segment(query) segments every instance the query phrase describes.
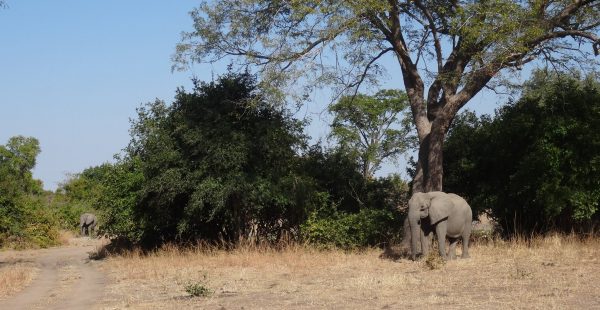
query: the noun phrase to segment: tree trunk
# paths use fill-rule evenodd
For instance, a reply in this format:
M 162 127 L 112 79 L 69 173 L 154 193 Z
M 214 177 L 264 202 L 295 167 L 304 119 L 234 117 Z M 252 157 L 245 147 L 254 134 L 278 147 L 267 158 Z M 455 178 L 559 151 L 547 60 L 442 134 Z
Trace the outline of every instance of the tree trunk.
M 425 182 L 425 192 L 436 191 L 443 191 L 443 145 L 445 134 L 445 129 L 441 126 L 437 126 L 434 122 L 428 141 L 429 142 L 427 163 L 428 169 L 428 176 Z
M 412 189 L 412 193 L 420 192 L 443 191 L 443 142 L 451 119 L 442 118 L 435 120 L 432 124 L 431 131 L 425 135 L 420 144 L 419 151 L 416 174 L 413 180 Z

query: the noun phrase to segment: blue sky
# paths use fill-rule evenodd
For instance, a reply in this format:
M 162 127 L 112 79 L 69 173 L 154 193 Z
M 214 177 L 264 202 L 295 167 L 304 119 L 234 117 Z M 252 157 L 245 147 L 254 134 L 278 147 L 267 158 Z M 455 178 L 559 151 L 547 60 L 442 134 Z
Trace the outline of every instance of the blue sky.
M 8 9 L 0 9 L 0 129 L 0 144 L 5 144 L 10 137 L 20 135 L 37 137 L 42 148 L 33 177 L 43 180 L 45 189 L 53 190 L 66 178 L 66 174 L 80 172 L 85 168 L 112 161 L 113 156 L 129 143 L 129 119 L 135 116 L 135 108 L 156 98 L 171 102 L 177 87 L 191 88 L 190 77 L 195 76 L 208 82 L 213 75 L 222 74 L 222 69 L 204 65 L 197 65 L 187 72 L 171 72 L 171 56 L 182 31 L 192 30 L 192 21 L 188 14 L 200 2 L 191 0 L 171 1 L 160 0 L 94 1 L 72 0 L 51 1 L 7 0 Z M 327 99 L 299 112 L 300 116 L 310 115 L 315 122 L 309 128 L 309 134 L 315 139 L 324 138 L 327 133 L 326 114 L 321 114 Z M 489 96 L 477 96 L 469 106 L 488 113 L 498 106 Z M 392 75 L 384 86 L 388 88 L 401 88 L 401 77 Z M 400 170 L 387 165 L 380 174 Z
M 197 1 L 113 1 L 85 1 L 77 0 L 45 1 L 7 0 L 8 8 L 0 10 L 0 93 L 0 144 L 5 144 L 9 137 L 17 135 L 33 136 L 40 140 L 42 152 L 39 156 L 33 176 L 42 180 L 46 189 L 54 189 L 65 177 L 65 173 L 76 173 L 88 167 L 112 160 L 113 154 L 118 153 L 129 141 L 129 118 L 135 117 L 135 108 L 158 97 L 170 102 L 178 85 L 190 88 L 192 72 L 172 73 L 170 57 L 182 31 L 191 28 L 191 18 L 187 15 Z M 210 67 L 205 72 L 197 70 L 193 73 L 203 79 L 211 79 Z

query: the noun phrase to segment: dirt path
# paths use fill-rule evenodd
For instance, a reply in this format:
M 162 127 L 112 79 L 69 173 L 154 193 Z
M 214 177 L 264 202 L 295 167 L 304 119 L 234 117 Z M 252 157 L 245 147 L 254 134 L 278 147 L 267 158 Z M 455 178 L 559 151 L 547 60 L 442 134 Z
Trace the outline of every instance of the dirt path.
M 105 279 L 103 274 L 99 272 L 95 266 L 96 262 L 88 260 L 89 252 L 94 251 L 102 242 L 92 239 L 82 238 L 72 240 L 70 246 L 19 253 L 15 252 L 0 252 L 0 261 L 5 260 L 8 255 L 18 255 L 34 261 L 39 269 L 39 274 L 27 288 L 8 299 L 0 301 L 0 309 L 92 309 L 102 297 L 105 284 Z

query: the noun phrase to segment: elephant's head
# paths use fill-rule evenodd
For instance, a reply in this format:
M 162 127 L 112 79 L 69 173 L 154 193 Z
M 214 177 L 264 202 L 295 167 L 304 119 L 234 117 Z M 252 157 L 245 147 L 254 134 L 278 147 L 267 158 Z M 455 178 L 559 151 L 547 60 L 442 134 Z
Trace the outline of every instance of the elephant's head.
M 409 208 L 408 213 L 408 219 L 410 227 L 411 237 L 411 253 L 413 261 L 416 257 L 418 244 L 419 241 L 424 254 L 429 243 L 424 241 L 426 237 L 423 232 L 423 228 L 430 229 L 431 225 L 434 225 L 448 216 L 451 206 L 450 200 L 445 195 L 447 194 L 440 192 L 432 192 L 428 193 L 415 193 L 410 199 L 408 203 Z

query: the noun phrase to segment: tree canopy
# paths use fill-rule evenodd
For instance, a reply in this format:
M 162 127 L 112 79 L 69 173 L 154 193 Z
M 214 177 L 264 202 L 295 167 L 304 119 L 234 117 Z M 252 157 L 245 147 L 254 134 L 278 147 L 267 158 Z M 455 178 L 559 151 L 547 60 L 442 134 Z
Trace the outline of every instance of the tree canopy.
M 349 152 L 358 159 L 364 178 L 372 178 L 375 172 L 380 168 L 383 161 L 387 159 L 395 159 L 401 154 L 407 151 L 413 145 L 410 133 L 411 129 L 410 124 L 406 122 L 405 115 L 408 109 L 408 101 L 405 93 L 398 90 L 381 90 L 372 96 L 361 94 L 343 97 L 336 103 L 330 106 L 329 110 L 334 116 L 331 135 L 339 142 L 341 148 Z
M 565 231 L 590 229 L 600 218 L 600 95 L 600 82 L 591 76 L 581 79 L 567 75 L 546 74 L 539 71 L 526 85 L 521 99 L 498 110 L 494 118 L 487 117 L 477 118 L 471 113 L 466 113 L 459 117 L 450 132 L 445 149 L 446 159 L 444 168 L 447 174 L 447 188 L 468 198 L 472 206 L 479 211 L 489 212 L 499 223 L 506 234 L 519 233 L 542 232 L 552 229 L 559 229 Z
M 397 176 L 375 179 L 364 179 L 356 161 L 338 148 L 325 149 L 318 144 L 309 147 L 303 131 L 303 122 L 293 119 L 285 107 L 269 105 L 257 88 L 253 75 L 229 73 L 210 83 L 196 82 L 191 93 L 179 88 L 173 103 L 169 105 L 159 100 L 147 104 L 138 109 L 138 117 L 131 122 L 131 141 L 116 163 L 88 168 L 64 185 L 62 191 L 73 198 L 91 201 L 103 218 L 102 231 L 115 238 L 150 247 L 167 242 L 184 243 L 198 241 L 235 243 L 241 240 L 276 242 L 284 238 L 304 239 L 310 242 L 331 244 L 348 248 L 379 244 L 399 235 L 399 231 L 391 223 L 403 215 L 396 208 L 398 201 L 406 200 L 407 184 Z
M 136 161 L 143 178 L 139 184 L 138 196 L 133 212 L 134 221 L 140 225 L 142 233 L 140 237 L 142 242 L 160 242 L 164 240 L 224 239 L 233 240 L 248 235 L 253 224 L 264 230 L 274 229 L 278 225 L 296 225 L 302 212 L 300 207 L 295 207 L 302 192 L 302 180 L 294 176 L 296 149 L 302 147 L 304 142 L 301 123 L 293 119 L 283 110 L 267 105 L 255 90 L 253 78 L 249 74 L 221 76 L 216 82 L 206 83 L 197 82 L 193 92 L 178 91 L 175 102 L 169 106 L 159 100 L 138 109 L 138 118 L 132 125 L 132 140 L 127 150 L 129 158 Z
M 23 194 L 41 192 L 42 188 L 41 181 L 33 179 L 31 170 L 36 166 L 36 159 L 41 150 L 37 139 L 32 137 L 16 136 L 10 138 L 5 145 L 0 145 L 0 197 L 7 199 Z
M 42 182 L 33 178 L 32 171 L 36 164 L 36 159 L 41 150 L 38 139 L 31 137 L 15 136 L 10 138 L 5 145 L 0 145 L 0 247 L 7 246 L 15 247 L 36 246 L 47 246 L 56 244 L 58 240 L 58 226 L 52 214 L 46 209 L 42 207 L 42 203 L 39 199 L 43 194 Z
M 376 82 L 387 69 L 379 61 L 390 52 L 396 59 L 409 100 L 420 144 L 420 149 L 413 191 L 442 190 L 442 147 L 445 135 L 456 113 L 500 73 L 519 69 L 525 64 L 541 58 L 560 66 L 590 64 L 591 54 L 599 54 L 600 40 L 598 35 L 600 12 L 599 0 L 519 1 L 510 0 L 478 1 L 403 1 L 391 0 L 325 1 L 259 1 L 216 0 L 202 3 L 192 14 L 194 30 L 184 34 L 174 56 L 175 64 L 184 66 L 191 62 L 214 62 L 231 56 L 239 65 L 255 67 L 259 70 L 264 88 L 281 89 L 285 95 L 289 91 L 281 86 L 306 81 L 307 91 L 325 84 L 336 85 L 343 89 L 356 89 L 366 82 Z M 580 48 L 585 43 L 590 43 L 591 49 Z

